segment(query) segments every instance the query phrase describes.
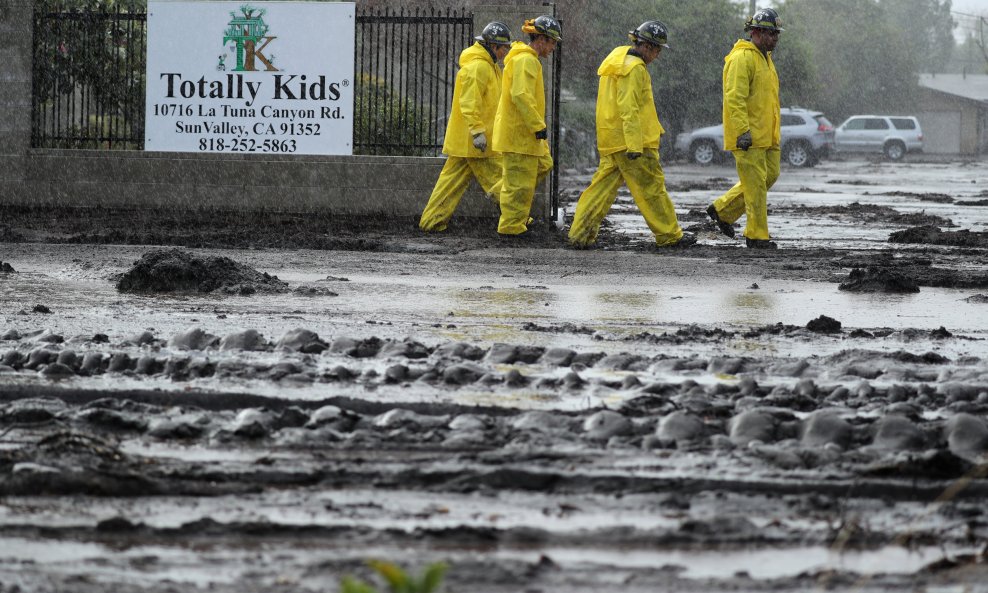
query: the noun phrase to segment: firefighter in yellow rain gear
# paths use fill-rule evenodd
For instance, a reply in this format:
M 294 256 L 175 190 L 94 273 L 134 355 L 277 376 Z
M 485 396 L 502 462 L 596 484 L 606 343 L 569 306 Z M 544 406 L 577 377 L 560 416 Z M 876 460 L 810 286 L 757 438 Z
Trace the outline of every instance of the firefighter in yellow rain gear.
M 550 16 L 543 16 L 525 21 L 522 32 L 530 35 L 530 43 L 514 42 L 504 61 L 505 66 L 502 89 L 494 124 L 493 149 L 503 155 L 503 175 L 499 201 L 501 210 L 497 233 L 503 237 L 517 237 L 526 232 L 531 221 L 530 214 L 535 188 L 553 166 L 549 151 L 545 118 L 545 97 L 542 67 L 540 60 L 549 56 L 561 40 L 561 29 L 557 20 Z
M 657 115 L 647 65 L 656 59 L 667 44 L 668 30 L 661 21 L 653 20 L 642 24 L 628 35 L 633 45 L 615 48 L 605 59 L 597 71 L 600 77 L 596 111 L 597 143 L 601 161 L 590 185 L 580 196 L 569 235 L 570 244 L 579 247 L 588 247 L 596 242 L 601 222 L 613 204 L 622 183 L 626 183 L 659 247 L 685 247 L 696 243 L 694 234 L 683 233 L 666 189 L 658 151 L 663 130 Z
M 723 117 L 725 150 L 731 150 L 735 159 L 739 182 L 709 206 L 707 212 L 725 235 L 734 237 L 733 223 L 743 214 L 747 217 L 744 232 L 747 248 L 776 249 L 778 244 L 770 240 L 767 216 L 767 194 L 780 174 L 780 123 L 779 80 L 771 56 L 781 31 L 779 15 L 774 9 L 759 9 L 746 23 L 745 31 L 750 33 L 750 40 L 738 40 L 726 58 L 723 73 Z
M 422 231 L 444 231 L 471 180 L 476 178 L 482 189 L 497 202 L 502 172 L 501 157 L 489 147 L 498 102 L 500 97 L 502 72 L 497 64 L 508 52 L 511 41 L 507 26 L 499 22 L 492 22 L 486 25 L 474 44 L 461 52 L 459 59 L 460 68 L 455 81 L 451 113 L 444 140 L 443 151 L 448 157 L 418 224 Z

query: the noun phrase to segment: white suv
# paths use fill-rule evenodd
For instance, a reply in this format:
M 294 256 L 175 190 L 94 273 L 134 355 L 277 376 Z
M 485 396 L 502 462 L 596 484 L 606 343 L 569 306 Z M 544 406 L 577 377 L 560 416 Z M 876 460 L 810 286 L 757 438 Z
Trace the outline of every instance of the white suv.
M 834 130 L 837 152 L 869 152 L 882 153 L 890 160 L 897 161 L 903 158 L 907 152 L 921 152 L 923 148 L 923 137 L 920 125 L 916 117 L 908 116 L 855 115 L 850 117 Z

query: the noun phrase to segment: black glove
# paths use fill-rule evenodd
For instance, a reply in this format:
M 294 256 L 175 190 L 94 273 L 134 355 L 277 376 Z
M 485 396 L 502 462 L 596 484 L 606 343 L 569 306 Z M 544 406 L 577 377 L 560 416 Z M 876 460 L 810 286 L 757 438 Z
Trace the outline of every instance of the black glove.
M 750 130 L 737 137 L 736 143 L 736 147 L 746 152 L 752 145 L 752 136 Z
M 541 140 L 546 140 L 547 138 L 547 129 L 543 129 L 535 133 L 535 138 Z
M 641 157 L 643 153 L 639 152 L 629 152 L 631 151 L 625 153 L 628 160 L 635 160 Z

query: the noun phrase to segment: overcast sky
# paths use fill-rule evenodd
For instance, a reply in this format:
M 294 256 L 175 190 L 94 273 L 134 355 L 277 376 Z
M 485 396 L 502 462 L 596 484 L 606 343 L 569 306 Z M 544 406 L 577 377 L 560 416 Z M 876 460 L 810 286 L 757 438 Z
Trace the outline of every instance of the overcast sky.
M 988 15 L 988 0 L 952 0 L 952 10 L 968 13 L 982 15 Z

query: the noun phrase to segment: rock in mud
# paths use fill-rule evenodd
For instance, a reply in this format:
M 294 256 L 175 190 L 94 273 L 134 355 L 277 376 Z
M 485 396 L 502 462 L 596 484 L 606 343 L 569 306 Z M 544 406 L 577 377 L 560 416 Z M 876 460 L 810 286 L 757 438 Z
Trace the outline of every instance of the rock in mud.
M 328 349 L 329 345 L 314 332 L 308 329 L 300 328 L 301 329 L 290 330 L 275 343 L 277 348 L 295 352 L 311 354 L 318 354 Z
M 47 379 L 56 380 L 64 379 L 75 376 L 75 371 L 67 365 L 58 362 L 54 362 L 45 366 L 40 372 L 41 375 Z
M 676 411 L 663 417 L 659 423 L 655 434 L 660 440 L 678 445 L 682 443 L 698 440 L 706 436 L 703 421 L 695 415 L 680 411 Z
M 101 352 L 88 352 L 84 355 L 80 370 L 80 372 L 85 375 L 91 375 L 100 373 L 103 369 L 103 363 L 104 357 Z
M 436 347 L 435 354 L 442 358 L 457 358 L 476 361 L 484 357 L 487 352 L 487 350 L 472 344 L 464 342 L 448 342 Z
M 619 413 L 608 410 L 601 410 L 591 415 L 584 420 L 583 427 L 587 439 L 595 441 L 606 441 L 615 436 L 626 436 L 632 432 L 632 424 L 626 417 Z
M 451 430 L 458 431 L 482 431 L 487 429 L 491 424 L 486 417 L 475 415 L 477 414 L 459 414 L 452 419 L 448 426 Z
M 467 385 L 475 382 L 486 373 L 485 369 L 479 365 L 468 363 L 464 363 L 451 366 L 443 370 L 442 375 L 442 379 L 444 383 L 452 385 Z
M 944 432 L 950 451 L 962 457 L 969 457 L 978 455 L 988 449 L 988 426 L 982 419 L 970 414 L 963 413 L 952 416 L 944 425 Z
M 123 341 L 126 344 L 130 344 L 138 346 L 141 346 L 154 343 L 155 339 L 154 335 L 149 331 L 144 331 Z
M 834 444 L 844 449 L 850 444 L 853 434 L 853 430 L 850 424 L 840 416 L 838 411 L 824 409 L 812 413 L 803 421 L 801 441 L 804 445 L 812 447 L 820 447 L 830 444 Z
M 93 408 L 80 411 L 75 418 L 80 421 L 100 428 L 105 430 L 122 431 L 130 431 L 143 432 L 147 427 L 147 422 L 142 418 L 135 415 L 109 409 L 101 408 Z
M 966 302 L 972 303 L 983 304 L 988 303 L 988 295 L 981 294 L 978 294 L 962 299 Z
M 0 422 L 7 423 L 21 423 L 30 424 L 50 421 L 67 410 L 68 406 L 63 400 L 54 398 L 27 398 L 0 405 Z
M 205 428 L 198 423 L 186 418 L 164 419 L 156 419 L 151 422 L 148 429 L 148 435 L 155 438 L 163 440 L 184 440 L 195 439 L 201 436 Z
M 927 440 L 924 432 L 906 417 L 895 415 L 890 415 L 879 420 L 876 424 L 876 430 L 872 446 L 882 449 L 886 449 L 895 451 L 916 450 L 924 448 Z
M 487 355 L 487 359 L 492 363 L 497 364 L 511 364 L 520 363 L 531 364 L 536 362 L 540 359 L 546 350 L 541 347 L 495 343 L 491 348 Z
M 420 414 L 410 410 L 399 408 L 395 408 L 378 416 L 373 419 L 374 426 L 381 428 L 413 427 L 426 428 L 433 428 L 445 425 L 449 422 L 449 416 L 436 416 Z
M 423 359 L 428 357 L 431 353 L 431 349 L 423 344 L 414 340 L 406 339 L 402 341 L 389 341 L 380 349 L 379 356 L 384 358 L 401 357 L 411 359 Z
M 16 273 L 16 270 L 8 262 L 4 262 L 0 261 L 0 273 Z
M 341 337 L 334 340 L 330 346 L 330 352 L 342 354 L 356 358 L 368 358 L 376 356 L 381 349 L 383 344 L 381 340 L 376 337 L 372 337 L 365 339 L 357 339 L 346 337 Z
M 242 438 L 251 439 L 257 439 L 265 437 L 270 433 L 274 420 L 272 414 L 265 410 L 249 408 L 240 411 L 230 426 L 230 431 L 235 435 Z
M 770 443 L 775 441 L 777 422 L 773 415 L 763 410 L 751 409 L 743 412 L 731 418 L 728 425 L 729 429 L 729 437 L 732 443 L 738 446 L 746 446 L 753 442 Z
M 184 350 L 204 350 L 216 346 L 219 342 L 219 337 L 208 333 L 202 329 L 197 327 L 193 327 L 172 337 L 168 342 L 168 346 L 173 349 Z
M 810 321 L 807 325 L 807 329 L 815 333 L 840 333 L 842 326 L 841 322 L 825 315 L 822 315 L 817 318 Z
M 512 426 L 515 430 L 544 432 L 549 433 L 569 430 L 572 423 L 570 417 L 560 414 L 543 411 L 530 411 L 520 415 L 512 422 Z
M 222 338 L 219 343 L 220 350 L 224 350 L 263 351 L 268 349 L 268 343 L 260 333 L 254 329 L 248 329 L 243 331 L 227 335 Z
M 252 294 L 257 292 L 280 293 L 289 291 L 288 284 L 266 273 L 262 273 L 228 258 L 219 256 L 199 256 L 181 249 L 155 249 L 146 253 L 125 273 L 118 280 L 117 289 L 122 292 L 191 292 L 206 293 L 217 291 L 233 294 Z
M 877 293 L 919 293 L 920 289 L 914 280 L 898 272 L 884 268 L 868 267 L 867 269 L 855 268 L 851 271 L 847 282 L 839 284 L 839 290 L 854 292 Z
M 542 363 L 551 366 L 569 366 L 576 355 L 575 351 L 567 348 L 555 347 L 547 350 L 542 357 Z

